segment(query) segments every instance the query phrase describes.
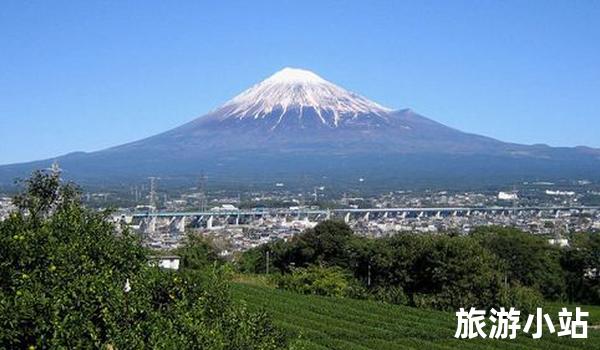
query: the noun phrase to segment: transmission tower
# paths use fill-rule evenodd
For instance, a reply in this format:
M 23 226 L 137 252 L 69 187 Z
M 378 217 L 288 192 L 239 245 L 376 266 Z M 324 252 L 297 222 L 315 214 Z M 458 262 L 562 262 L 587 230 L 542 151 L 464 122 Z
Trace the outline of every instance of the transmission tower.
M 150 183 L 149 201 L 149 205 L 150 209 L 152 212 L 156 210 L 157 206 L 157 196 L 156 191 L 157 185 L 156 183 L 159 178 L 157 177 L 149 177 Z
M 200 211 L 203 212 L 206 210 L 207 199 L 205 191 L 206 181 L 207 181 L 207 177 L 204 172 L 202 172 L 199 178 L 198 187 L 198 203 Z
M 54 160 L 52 164 L 49 168 L 46 168 L 47 172 L 48 171 L 54 176 L 60 179 L 60 177 L 63 171 L 63 169 L 61 169 L 57 160 Z

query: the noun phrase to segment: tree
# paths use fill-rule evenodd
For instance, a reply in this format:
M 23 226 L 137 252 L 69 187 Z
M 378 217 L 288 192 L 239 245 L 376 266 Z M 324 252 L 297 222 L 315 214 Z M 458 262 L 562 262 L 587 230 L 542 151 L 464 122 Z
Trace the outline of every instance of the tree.
M 243 272 L 264 273 L 266 269 L 266 257 L 268 251 L 270 268 L 274 268 L 281 273 L 290 272 L 293 267 L 307 267 L 311 265 L 318 265 L 337 266 L 349 269 L 351 261 L 350 242 L 353 238 L 353 232 L 347 224 L 339 221 L 328 220 L 319 223 L 312 229 L 308 229 L 292 238 L 289 242 L 280 240 L 259 246 L 244 253 L 237 264 Z
M 545 239 L 512 228 L 490 227 L 481 227 L 473 235 L 480 240 L 481 244 L 501 259 L 503 263 L 507 281 L 511 284 L 516 284 L 534 288 L 540 291 L 546 298 L 555 300 L 563 297 L 565 292 L 564 274 L 560 264 L 560 258 L 561 254 L 559 249 L 550 245 Z
M 310 264 L 321 264 L 346 267 L 349 262 L 349 242 L 353 235 L 352 229 L 345 222 L 334 220 L 326 220 L 318 224 L 312 229 L 308 229 L 302 234 L 292 239 L 290 254 L 294 256 L 296 264 L 302 266 L 306 266 Z
M 241 272 L 256 274 L 263 274 L 267 272 L 267 254 L 269 257 L 268 261 L 269 269 L 269 273 L 277 272 L 282 273 L 289 272 L 292 267 L 296 265 L 296 261 L 305 261 L 295 253 L 291 245 L 283 240 L 277 240 L 259 246 L 244 252 L 239 258 L 236 263 L 238 268 Z
M 177 249 L 175 253 L 179 255 L 182 261 L 182 267 L 186 269 L 192 269 L 201 270 L 212 266 L 215 262 L 219 263 L 223 262 L 211 241 L 207 238 L 197 234 L 189 234 L 184 242 L 183 246 Z
M 570 243 L 570 247 L 564 249 L 561 258 L 561 264 L 566 272 L 566 276 L 567 294 L 569 301 L 596 304 L 600 304 L 600 235 L 589 233 L 582 233 L 573 235 Z
M 37 172 L 25 183 L 25 190 L 14 199 L 19 210 L 0 224 L 0 348 L 14 349 L 27 348 L 104 348 L 109 347 L 125 349 L 152 348 L 162 349 L 185 348 L 220 349 L 278 349 L 286 346 L 285 338 L 272 326 L 267 314 L 251 313 L 231 301 L 223 273 L 218 267 L 203 275 L 194 271 L 171 273 L 148 265 L 147 257 L 137 238 L 126 229 L 119 235 L 105 212 L 92 212 L 81 205 L 76 186 L 61 184 L 56 174 Z M 123 289 L 127 280 L 131 290 Z
M 498 271 L 498 260 L 475 240 L 469 237 L 429 236 L 423 238 L 422 245 L 410 269 L 410 281 L 407 288 L 407 292 L 412 294 L 413 304 L 417 306 L 425 306 L 448 310 L 455 310 L 460 307 L 474 307 L 487 308 L 499 304 L 502 283 L 501 275 Z

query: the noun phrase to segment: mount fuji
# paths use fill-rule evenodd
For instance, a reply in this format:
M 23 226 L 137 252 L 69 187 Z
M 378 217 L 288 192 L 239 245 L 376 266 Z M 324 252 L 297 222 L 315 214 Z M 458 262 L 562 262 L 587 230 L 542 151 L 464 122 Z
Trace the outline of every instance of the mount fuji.
M 195 178 L 204 171 L 218 183 L 267 183 L 281 179 L 336 184 L 351 183 L 359 177 L 367 177 L 381 186 L 412 183 L 479 184 L 532 180 L 568 178 L 600 178 L 600 150 L 585 147 L 555 148 L 543 145 L 524 145 L 502 142 L 492 138 L 463 132 L 446 126 L 408 109 L 393 110 L 336 85 L 307 70 L 285 68 L 230 100 L 216 110 L 176 128 L 148 138 L 96 152 L 87 153 L 79 152 L 43 161 L 0 166 L 0 184 L 6 184 L 16 177 L 24 176 L 33 169 L 46 167 L 56 159 L 65 171 L 65 175 L 84 183 L 100 183 L 138 181 L 153 176 L 182 180 Z

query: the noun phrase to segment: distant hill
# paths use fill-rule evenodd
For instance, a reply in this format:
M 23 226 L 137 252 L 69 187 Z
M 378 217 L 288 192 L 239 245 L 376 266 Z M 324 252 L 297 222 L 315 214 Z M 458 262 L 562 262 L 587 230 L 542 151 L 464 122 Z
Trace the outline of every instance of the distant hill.
M 0 185 L 9 183 L 16 177 L 23 177 L 33 169 L 47 167 L 56 159 L 65 171 L 65 176 L 84 184 L 142 182 L 147 176 L 160 176 L 176 182 L 193 181 L 204 171 L 216 182 L 267 183 L 282 181 L 325 183 L 335 186 L 355 182 L 358 177 L 368 177 L 371 183 L 389 187 L 413 184 L 447 184 L 454 185 L 483 184 L 524 180 L 552 180 L 568 178 L 600 179 L 600 150 L 585 147 L 555 148 L 543 145 L 524 145 L 502 142 L 492 138 L 463 132 L 436 122 L 409 109 L 395 110 L 385 107 L 327 81 L 312 72 L 300 69 L 286 68 L 240 94 L 216 110 L 179 127 L 145 139 L 91 153 L 74 153 L 43 161 L 0 166 Z

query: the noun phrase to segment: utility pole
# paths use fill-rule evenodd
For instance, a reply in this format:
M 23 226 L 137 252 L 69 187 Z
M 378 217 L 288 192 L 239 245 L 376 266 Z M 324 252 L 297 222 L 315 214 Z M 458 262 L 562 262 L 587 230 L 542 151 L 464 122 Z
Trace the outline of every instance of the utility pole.
M 268 276 L 269 272 L 269 267 L 270 253 L 268 249 L 266 252 L 266 273 Z

